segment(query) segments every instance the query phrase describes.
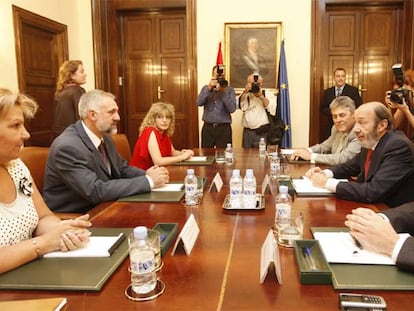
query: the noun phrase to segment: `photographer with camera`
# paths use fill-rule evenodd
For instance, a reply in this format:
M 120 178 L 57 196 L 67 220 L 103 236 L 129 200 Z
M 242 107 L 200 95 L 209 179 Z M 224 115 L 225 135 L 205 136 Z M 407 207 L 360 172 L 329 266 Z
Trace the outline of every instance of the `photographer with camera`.
M 413 99 L 414 77 L 414 70 L 406 70 L 405 73 L 402 70 L 401 64 L 396 64 L 392 67 L 395 78 L 395 89 L 386 92 L 385 102 L 389 108 L 390 108 L 396 111 L 393 115 L 394 120 L 395 128 L 400 128 L 404 121 L 405 118 L 413 129 L 414 127 L 414 114 Z
M 276 96 L 271 92 L 266 92 L 261 87 L 263 81 L 261 76 L 257 73 L 254 73 L 248 76 L 245 89 L 239 98 L 239 107 L 243 112 L 242 120 L 243 130 L 242 148 L 256 148 L 259 146 L 260 138 L 264 137 L 266 142 L 268 141 L 269 121 L 265 108 L 274 116 L 276 112 Z
M 225 78 L 224 65 L 218 65 L 213 67 L 212 73 L 212 77 L 208 85 L 204 85 L 199 94 L 197 100 L 197 106 L 204 106 L 203 118 L 204 124 L 202 130 L 202 148 L 212 148 L 216 147 L 221 148 L 225 148 L 228 143 L 232 143 L 232 133 L 231 124 L 232 120 L 231 115 L 236 109 L 236 99 L 234 89 L 228 85 L 228 82 Z

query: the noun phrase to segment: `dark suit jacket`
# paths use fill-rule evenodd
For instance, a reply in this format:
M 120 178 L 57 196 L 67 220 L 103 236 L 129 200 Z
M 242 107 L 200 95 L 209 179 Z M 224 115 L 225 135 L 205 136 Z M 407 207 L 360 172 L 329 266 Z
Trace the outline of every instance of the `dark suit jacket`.
M 332 127 L 333 123 L 331 112 L 329 106 L 332 101 L 336 98 L 336 95 L 335 86 L 329 88 L 324 91 L 323 96 L 321 108 L 322 113 L 328 117 L 327 136 L 329 136 L 331 127 Z M 348 84 L 345 84 L 343 89 L 342 92 L 341 96 L 347 96 L 354 100 L 356 108 L 360 106 L 362 104 L 362 100 L 359 94 L 358 88 L 355 87 Z
M 381 212 L 386 215 L 389 219 L 391 223 L 395 230 L 399 233 L 408 233 L 412 236 L 406 240 L 401 249 L 398 255 L 396 263 L 399 268 L 413 272 L 414 272 L 414 237 L 412 237 L 414 234 L 414 201 L 395 208 Z
M 407 202 L 414 201 L 414 145 L 401 131 L 390 131 L 383 136 L 378 143 L 372 158 L 370 167 L 368 173 L 367 179 L 364 178 L 364 166 L 366 157 L 367 149 L 362 148 L 360 153 L 350 160 L 342 164 L 337 165 L 330 168 L 334 174 L 334 178 L 349 178 L 353 176 L 357 176 L 357 182 L 341 182 L 337 185 L 336 194 L 338 198 L 367 203 L 384 203 L 392 207 L 400 205 Z
M 143 170 L 128 165 L 127 161 L 121 158 L 110 135 L 105 135 L 104 140 L 108 158 L 111 164 L 111 175 L 107 170 L 101 155 L 87 135 L 80 120 L 71 125 L 59 136 L 52 142 L 46 166 L 44 192 L 44 198 L 50 209 L 56 212 L 77 212 L 84 213 L 101 202 L 115 200 L 121 197 L 151 191 L 150 185 Z

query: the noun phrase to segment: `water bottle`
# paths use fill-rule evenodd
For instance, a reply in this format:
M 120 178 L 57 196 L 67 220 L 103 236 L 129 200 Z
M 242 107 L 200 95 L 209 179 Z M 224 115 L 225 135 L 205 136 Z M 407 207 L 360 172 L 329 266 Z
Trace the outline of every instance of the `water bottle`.
M 260 158 L 264 158 L 266 154 L 266 143 L 264 137 L 261 137 L 259 143 L 259 156 Z
M 280 159 L 277 152 L 273 152 L 271 155 L 270 162 L 270 178 L 275 179 L 279 178 L 280 176 Z
M 145 294 L 151 292 L 156 287 L 157 279 L 156 273 L 155 254 L 154 250 L 151 246 L 147 239 L 147 228 L 144 226 L 139 226 L 134 229 L 133 234 L 134 238 L 130 246 L 129 252 L 130 258 L 130 263 L 132 290 L 138 294 Z
M 185 204 L 188 205 L 197 205 L 198 203 L 198 195 L 197 191 L 198 185 L 197 177 L 194 174 L 194 169 L 187 169 L 187 174 L 184 181 L 185 187 Z
M 226 164 L 228 165 L 232 165 L 233 163 L 233 151 L 231 143 L 227 143 L 227 146 L 225 150 L 225 154 Z
M 243 208 L 252 209 L 256 208 L 256 179 L 253 172 L 253 169 L 246 169 L 246 174 L 243 181 Z
M 230 181 L 230 204 L 231 208 L 235 209 L 239 209 L 242 208 L 242 200 L 243 192 L 242 194 L 243 183 L 242 179 L 240 175 L 240 170 L 238 169 L 234 169 Z
M 277 228 L 284 225 L 284 224 L 288 222 L 288 218 L 290 218 L 291 214 L 291 205 L 292 201 L 291 197 L 288 193 L 288 187 L 284 185 L 280 185 L 282 186 L 279 186 L 279 193 L 276 197 L 275 202 L 275 207 L 276 211 L 275 216 L 275 227 Z

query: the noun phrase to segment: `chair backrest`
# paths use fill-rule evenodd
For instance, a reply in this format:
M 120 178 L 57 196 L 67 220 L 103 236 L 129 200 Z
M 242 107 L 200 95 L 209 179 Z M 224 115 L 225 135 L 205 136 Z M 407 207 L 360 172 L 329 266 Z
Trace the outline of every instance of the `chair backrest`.
M 131 150 L 127 136 L 124 134 L 114 134 L 116 135 L 112 135 L 112 138 L 118 151 L 122 158 L 129 162 L 131 158 Z
M 49 147 L 43 147 L 29 146 L 23 148 L 20 152 L 20 158 L 26 165 L 29 169 L 33 179 L 41 193 L 43 189 L 44 183 L 45 170 L 47 159 L 49 152 Z

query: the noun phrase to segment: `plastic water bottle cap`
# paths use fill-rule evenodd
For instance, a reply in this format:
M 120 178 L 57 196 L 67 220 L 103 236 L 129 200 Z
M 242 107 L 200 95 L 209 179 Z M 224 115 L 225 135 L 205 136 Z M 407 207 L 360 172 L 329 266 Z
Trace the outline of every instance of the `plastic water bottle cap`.
M 246 169 L 246 176 L 251 177 L 253 176 L 253 169 Z
M 279 188 L 279 192 L 282 193 L 286 194 L 287 192 L 288 194 L 288 187 L 284 185 L 281 185 Z
M 238 169 L 234 169 L 233 172 L 232 176 L 236 177 L 240 176 L 240 170 Z
M 273 157 L 278 157 L 278 153 L 276 152 L 274 152 L 270 155 Z
M 134 232 L 134 237 L 137 239 L 143 239 L 147 237 L 147 227 L 143 226 L 139 226 L 135 228 L 134 229 L 133 234 Z
M 194 169 L 187 169 L 187 175 L 194 175 Z
M 227 143 L 227 147 L 231 147 L 231 143 Z

